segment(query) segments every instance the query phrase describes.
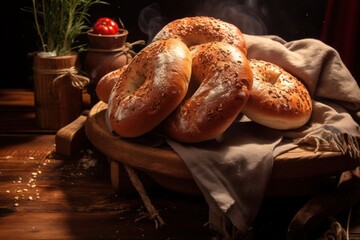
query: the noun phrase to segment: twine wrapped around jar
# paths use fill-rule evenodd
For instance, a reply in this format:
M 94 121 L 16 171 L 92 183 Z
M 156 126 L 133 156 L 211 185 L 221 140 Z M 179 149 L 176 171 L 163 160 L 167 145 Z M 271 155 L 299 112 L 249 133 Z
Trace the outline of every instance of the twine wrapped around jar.
M 73 87 L 80 89 L 83 89 L 89 84 L 90 80 L 89 78 L 81 75 L 76 74 L 79 72 L 77 70 L 74 66 L 67 69 L 50 70 L 44 71 L 43 69 L 43 74 L 54 74 L 52 73 L 58 74 L 62 74 L 60 75 L 54 79 L 53 84 L 53 86 L 56 85 L 56 82 L 61 79 L 65 77 L 69 77 L 71 79 L 71 83 Z
M 45 56 L 34 55 L 33 69 L 34 73 L 34 91 L 35 109 L 37 124 L 40 128 L 45 129 L 57 130 L 75 120 L 81 113 L 83 109 L 82 93 L 82 89 L 89 83 L 89 79 L 83 76 L 78 75 L 77 69 L 78 63 L 78 53 L 71 53 L 70 55 L 60 56 Z
M 89 48 L 88 51 L 91 52 L 119 52 L 125 54 L 130 53 L 133 58 L 136 54 L 137 53 L 133 50 L 133 46 L 138 45 L 145 45 L 145 41 L 143 40 L 139 40 L 132 43 L 126 42 L 125 43 L 122 47 L 121 47 L 113 49 L 109 49 L 93 48 Z

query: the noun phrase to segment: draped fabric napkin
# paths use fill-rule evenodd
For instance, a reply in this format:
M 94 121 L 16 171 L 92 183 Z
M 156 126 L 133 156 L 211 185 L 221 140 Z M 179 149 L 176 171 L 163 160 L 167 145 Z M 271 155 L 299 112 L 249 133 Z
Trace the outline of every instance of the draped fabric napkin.
M 253 222 L 261 205 L 272 169 L 273 159 L 280 154 L 301 144 L 306 144 L 316 151 L 320 149 L 335 150 L 350 154 L 353 158 L 360 159 L 360 133 L 359 126 L 350 114 L 360 110 L 360 90 L 356 81 L 341 60 L 336 50 L 318 40 L 312 39 L 305 39 L 287 42 L 276 36 L 257 36 L 245 35 L 248 47 L 248 58 L 260 59 L 277 64 L 303 81 L 313 97 L 313 111 L 312 116 L 308 123 L 299 129 L 286 131 L 274 130 L 255 123 L 244 117 L 239 121 L 234 122 L 232 126 L 217 140 L 196 144 L 183 144 L 170 140 L 166 141 L 182 158 L 192 174 L 195 181 L 202 192 L 209 206 L 209 222 L 212 227 L 223 233 L 226 238 L 231 239 L 235 238 L 236 233 L 245 233 Z

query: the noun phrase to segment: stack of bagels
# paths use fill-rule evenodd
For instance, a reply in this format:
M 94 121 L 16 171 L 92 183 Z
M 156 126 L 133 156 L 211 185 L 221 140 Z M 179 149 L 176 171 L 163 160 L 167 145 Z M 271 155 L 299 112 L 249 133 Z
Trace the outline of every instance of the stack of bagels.
M 221 135 L 237 118 L 240 114 L 244 114 L 253 121 L 271 128 L 283 130 L 299 128 L 309 120 L 312 112 L 312 99 L 306 87 L 299 79 L 275 64 L 255 59 L 248 59 L 245 39 L 240 29 L 234 25 L 211 17 L 197 16 L 178 19 L 169 23 L 158 32 L 151 43 L 141 50 L 132 60 L 129 64 L 109 73 L 101 78 L 96 88 L 96 92 L 100 100 L 108 104 L 106 116 L 109 127 L 119 135 L 126 138 L 138 137 L 155 129 L 170 138 L 179 142 L 194 143 L 215 139 Z

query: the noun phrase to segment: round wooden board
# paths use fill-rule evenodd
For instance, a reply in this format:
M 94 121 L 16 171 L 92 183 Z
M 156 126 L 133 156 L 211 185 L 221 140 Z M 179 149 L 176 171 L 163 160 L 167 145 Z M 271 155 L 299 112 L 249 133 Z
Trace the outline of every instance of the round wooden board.
M 95 147 L 107 156 L 110 161 L 115 161 L 119 163 L 126 164 L 147 174 L 161 185 L 171 190 L 183 193 L 199 195 L 200 193 L 195 183 L 189 170 L 179 155 L 170 148 L 161 147 L 151 147 L 136 143 L 130 141 L 119 137 L 109 131 L 105 121 L 105 112 L 107 107 L 106 103 L 100 101 L 89 112 L 85 125 L 85 131 L 88 138 Z M 325 177 L 336 175 L 344 171 L 353 169 L 358 166 L 358 161 L 338 152 L 326 152 L 320 151 L 315 153 L 301 148 L 296 148 L 277 157 L 274 161 L 273 170 L 269 185 L 267 195 L 272 196 L 295 195 L 301 195 L 311 193 L 320 187 L 320 181 Z

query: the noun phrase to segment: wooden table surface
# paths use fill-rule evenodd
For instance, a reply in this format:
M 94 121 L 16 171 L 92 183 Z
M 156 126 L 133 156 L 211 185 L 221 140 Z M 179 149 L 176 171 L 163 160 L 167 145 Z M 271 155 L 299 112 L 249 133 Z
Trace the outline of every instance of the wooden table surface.
M 20 89 L 1 89 L 0 95 L 0 239 L 143 239 L 215 239 L 220 236 L 215 231 L 211 231 L 206 224 L 208 219 L 208 210 L 206 201 L 202 198 L 177 193 L 161 188 L 149 179 L 147 193 L 165 223 L 163 227 L 156 229 L 154 221 L 147 218 L 139 219 L 146 211 L 143 203 L 136 191 L 131 191 L 119 193 L 114 191 L 110 181 L 109 164 L 105 156 L 90 144 L 84 144 L 84 148 L 71 156 L 64 156 L 56 153 L 55 139 L 56 131 L 40 129 L 36 126 L 32 91 Z M 251 239 L 285 239 L 289 236 L 288 229 L 294 219 L 316 196 L 300 196 L 296 197 L 276 198 L 265 199 L 253 226 Z M 350 192 L 340 193 L 351 197 L 351 206 L 345 206 L 340 196 L 340 206 L 334 217 L 342 226 L 346 226 L 348 217 L 351 209 L 351 220 L 349 224 L 349 239 L 360 239 L 360 204 L 352 204 L 360 199 L 353 197 L 359 195 L 358 190 L 354 193 Z M 328 229 L 326 224 L 310 224 L 317 227 L 312 233 L 316 236 L 320 236 Z M 325 194 L 329 194 L 328 200 L 334 195 L 332 187 L 324 187 Z M 297 234 L 291 239 L 300 239 L 304 232 Z M 319 196 L 324 196 L 321 192 Z

